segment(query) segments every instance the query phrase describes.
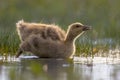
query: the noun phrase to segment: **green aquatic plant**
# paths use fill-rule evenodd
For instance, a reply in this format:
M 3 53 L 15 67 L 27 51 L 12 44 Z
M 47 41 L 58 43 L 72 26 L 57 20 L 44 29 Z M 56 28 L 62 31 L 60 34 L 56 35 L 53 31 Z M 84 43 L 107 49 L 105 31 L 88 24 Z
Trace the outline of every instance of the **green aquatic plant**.
M 15 31 L 11 30 L 7 29 L 9 30 L 3 30 L 5 29 L 1 30 L 0 31 L 0 53 L 1 55 L 6 54 L 6 55 L 10 54 L 11 55 L 15 54 L 16 50 L 18 49 L 19 43 L 19 39 L 17 33 Z

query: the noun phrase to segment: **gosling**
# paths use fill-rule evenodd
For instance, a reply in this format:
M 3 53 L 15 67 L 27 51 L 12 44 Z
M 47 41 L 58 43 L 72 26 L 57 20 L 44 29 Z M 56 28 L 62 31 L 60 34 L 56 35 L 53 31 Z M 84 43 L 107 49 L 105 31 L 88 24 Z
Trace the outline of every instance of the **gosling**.
M 53 31 L 57 33 L 53 33 L 58 36 L 56 37 L 59 37 L 59 39 L 57 39 L 57 40 L 53 38 L 54 36 L 55 35 L 47 36 L 46 37 L 45 39 L 42 35 L 41 37 L 42 33 L 40 33 L 41 31 L 39 32 L 39 29 L 35 29 L 38 30 L 38 33 L 36 34 L 32 34 L 34 33 L 29 34 L 29 36 L 24 39 L 23 40 L 20 45 L 20 47 L 17 53 L 16 57 L 18 57 L 24 52 L 30 52 L 39 57 L 40 58 L 62 58 L 64 59 L 69 58 L 73 58 L 73 56 L 75 53 L 75 42 L 77 38 L 85 32 L 85 31 L 90 29 L 90 27 L 77 22 L 75 23 L 74 23 L 70 25 L 69 26 L 66 34 L 62 33 L 65 31 L 59 28 L 54 29 Z M 60 34 L 61 34 L 61 32 L 63 37 L 60 39 L 60 36 L 57 35 Z M 58 32 L 55 30 L 59 29 L 59 31 Z M 20 37 L 22 36 L 20 35 L 19 35 Z M 20 33 L 23 34 L 25 33 Z M 52 26 L 51 28 L 53 28 Z M 50 34 L 46 34 L 48 35 Z

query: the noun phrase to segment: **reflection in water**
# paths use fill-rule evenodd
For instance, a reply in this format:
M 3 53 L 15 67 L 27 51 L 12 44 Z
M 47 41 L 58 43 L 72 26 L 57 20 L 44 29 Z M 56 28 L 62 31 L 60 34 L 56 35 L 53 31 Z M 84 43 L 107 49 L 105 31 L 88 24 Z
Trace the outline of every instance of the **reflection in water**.
M 115 66 L 117 65 L 103 64 L 98 64 L 91 66 L 76 64 L 74 66 L 74 71 L 81 76 L 81 80 L 120 80 L 120 75 L 119 77 L 120 73 L 120 65 Z M 115 69 L 118 68 L 118 70 Z
M 46 73 L 53 79 L 51 80 L 55 79 L 53 80 L 59 80 L 57 79 L 62 80 L 67 80 L 67 70 L 65 70 L 69 67 L 70 68 L 71 67 L 69 63 L 67 61 L 63 60 L 49 59 L 48 60 L 44 59 L 42 60 L 40 60 L 40 61 L 43 66 L 43 70 L 47 72 Z
M 40 59 L 34 58 L 36 59 L 30 58 L 22 58 L 16 61 L 4 62 L 0 62 L 0 80 L 120 80 L 120 76 L 119 78 L 120 72 L 120 64 L 114 64 L 100 63 L 86 64 L 76 63 L 72 63 L 68 61 L 60 59 Z

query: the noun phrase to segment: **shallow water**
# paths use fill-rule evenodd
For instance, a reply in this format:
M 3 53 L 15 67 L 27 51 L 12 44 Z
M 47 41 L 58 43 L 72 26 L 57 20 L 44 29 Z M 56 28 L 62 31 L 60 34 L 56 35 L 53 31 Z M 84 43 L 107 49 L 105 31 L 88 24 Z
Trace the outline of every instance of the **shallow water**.
M 28 56 L 24 57 L 24 56 L 20 58 L 9 57 L 6 59 L 2 57 L 0 59 L 0 80 L 120 80 L 120 63 L 119 59 L 115 58 L 104 58 L 100 57 L 92 58 L 84 58 L 76 57 L 73 62 L 65 60 L 59 59 L 39 59 L 33 56 Z

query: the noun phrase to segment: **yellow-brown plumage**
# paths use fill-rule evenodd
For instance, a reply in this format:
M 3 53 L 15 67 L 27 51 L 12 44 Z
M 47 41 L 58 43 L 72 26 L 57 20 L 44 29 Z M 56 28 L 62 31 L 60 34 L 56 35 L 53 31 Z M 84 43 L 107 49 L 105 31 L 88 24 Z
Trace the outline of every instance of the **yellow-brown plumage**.
M 18 56 L 23 52 L 30 52 L 34 54 L 39 57 L 46 58 L 69 58 L 73 56 L 75 52 L 75 43 L 74 43 L 78 36 L 79 36 L 85 31 L 90 29 L 90 27 L 86 26 L 83 25 L 83 24 L 76 22 L 78 23 L 75 23 L 71 24 L 68 28 L 67 33 L 59 27 L 55 25 L 44 24 L 36 23 L 27 23 L 23 21 L 19 21 L 17 24 L 17 30 L 22 42 L 21 41 L 20 47 L 16 56 L 16 57 L 20 57 Z

